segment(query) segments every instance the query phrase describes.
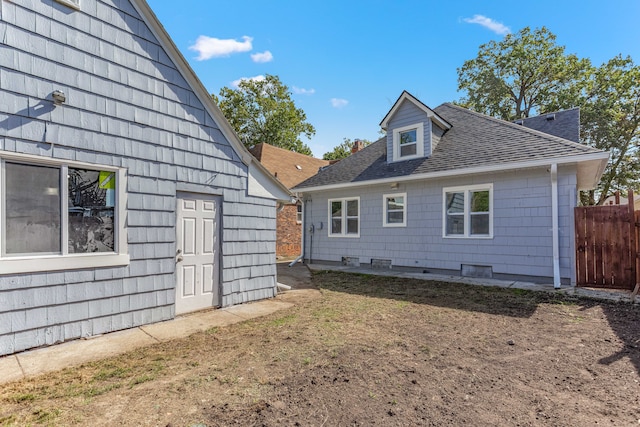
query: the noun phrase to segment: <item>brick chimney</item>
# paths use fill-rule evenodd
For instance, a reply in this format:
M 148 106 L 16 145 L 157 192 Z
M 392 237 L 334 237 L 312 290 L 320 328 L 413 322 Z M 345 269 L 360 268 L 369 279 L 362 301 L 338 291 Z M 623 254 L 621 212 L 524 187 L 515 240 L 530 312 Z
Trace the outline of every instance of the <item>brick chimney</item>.
M 353 154 L 357 152 L 362 150 L 364 147 L 364 143 L 361 141 L 357 139 L 353 141 L 355 142 L 354 143 L 351 152 Z

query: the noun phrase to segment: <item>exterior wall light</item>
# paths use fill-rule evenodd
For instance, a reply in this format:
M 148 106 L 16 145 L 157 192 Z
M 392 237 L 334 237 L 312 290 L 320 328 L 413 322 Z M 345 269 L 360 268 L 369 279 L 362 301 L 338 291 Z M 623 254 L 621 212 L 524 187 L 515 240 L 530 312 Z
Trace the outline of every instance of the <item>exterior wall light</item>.
M 53 101 L 56 106 L 64 104 L 66 101 L 66 95 L 61 91 L 57 90 L 52 93 L 52 95 Z

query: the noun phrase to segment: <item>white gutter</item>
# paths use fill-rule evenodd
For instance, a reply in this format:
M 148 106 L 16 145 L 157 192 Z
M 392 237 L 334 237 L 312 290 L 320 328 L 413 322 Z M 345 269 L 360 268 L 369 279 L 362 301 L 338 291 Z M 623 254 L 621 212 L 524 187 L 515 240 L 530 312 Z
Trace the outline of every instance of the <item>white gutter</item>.
M 293 261 L 289 265 L 289 267 L 293 267 L 299 261 L 304 259 L 305 243 L 305 238 L 304 240 L 306 222 L 305 218 L 306 214 L 305 203 L 303 199 L 298 199 L 299 195 L 296 193 L 296 198 L 301 201 L 302 207 L 302 213 L 301 236 L 301 252 L 299 256 Z
M 557 163 L 552 163 L 550 173 L 551 173 L 552 205 L 552 234 L 553 266 L 554 288 L 559 289 L 561 285 L 560 276 L 560 271 L 559 240 L 559 212 L 558 189 L 558 184 L 557 171 L 558 167 Z
M 541 167 L 547 167 L 551 164 L 569 164 L 590 161 L 598 161 L 603 162 L 605 166 L 609 158 L 609 152 L 603 152 L 601 153 L 595 153 L 530 161 L 506 163 L 502 165 L 495 164 L 461 169 L 455 169 L 421 174 L 409 175 L 373 180 L 369 180 L 357 182 L 350 182 L 303 188 L 294 187 L 291 191 L 304 192 L 321 191 L 348 188 L 367 186 L 379 184 L 388 184 L 396 182 L 403 182 L 466 175 L 530 168 Z

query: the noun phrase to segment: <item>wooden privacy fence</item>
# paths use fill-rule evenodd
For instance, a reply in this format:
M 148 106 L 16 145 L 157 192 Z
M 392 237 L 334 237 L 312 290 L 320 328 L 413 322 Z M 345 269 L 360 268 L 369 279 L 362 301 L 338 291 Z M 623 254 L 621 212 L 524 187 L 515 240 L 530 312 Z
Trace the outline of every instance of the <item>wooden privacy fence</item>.
M 634 211 L 634 204 L 633 193 L 629 191 L 629 205 L 612 205 L 579 207 L 575 207 L 576 247 L 576 286 L 632 290 L 637 291 L 637 286 L 640 282 L 640 262 L 639 258 L 640 228 L 640 211 Z

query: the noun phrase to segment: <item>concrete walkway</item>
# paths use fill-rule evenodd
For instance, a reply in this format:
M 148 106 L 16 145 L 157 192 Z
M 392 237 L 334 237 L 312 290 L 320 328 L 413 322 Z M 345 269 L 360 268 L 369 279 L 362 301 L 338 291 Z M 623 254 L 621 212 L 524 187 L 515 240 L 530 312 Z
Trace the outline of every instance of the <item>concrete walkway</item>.
M 8 356 L 0 357 L 0 384 L 14 381 L 46 373 L 121 354 L 142 347 L 157 343 L 185 337 L 200 331 L 204 331 L 214 327 L 222 327 L 263 316 L 292 307 L 296 301 L 319 297 L 318 290 L 301 290 L 279 295 L 277 298 L 181 316 L 171 320 L 89 338 L 71 341 Z
M 410 278 L 424 280 L 429 280 L 452 283 L 460 283 L 472 285 L 487 286 L 493 286 L 506 288 L 521 289 L 534 291 L 555 292 L 601 300 L 631 302 L 631 292 L 620 290 L 603 290 L 588 288 L 579 288 L 574 286 L 564 285 L 559 289 L 554 289 L 553 283 L 543 284 L 521 281 L 502 280 L 482 278 L 475 278 L 450 275 L 433 274 L 429 273 L 409 272 L 390 269 L 373 269 L 369 266 L 363 267 L 358 267 L 335 265 L 311 264 L 307 266 L 312 270 L 317 271 L 340 271 L 352 273 L 367 274 L 385 276 Z M 635 304 L 640 302 L 636 299 Z

